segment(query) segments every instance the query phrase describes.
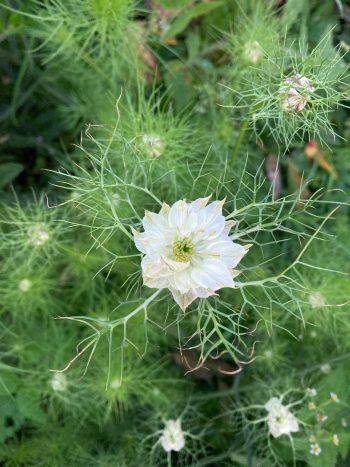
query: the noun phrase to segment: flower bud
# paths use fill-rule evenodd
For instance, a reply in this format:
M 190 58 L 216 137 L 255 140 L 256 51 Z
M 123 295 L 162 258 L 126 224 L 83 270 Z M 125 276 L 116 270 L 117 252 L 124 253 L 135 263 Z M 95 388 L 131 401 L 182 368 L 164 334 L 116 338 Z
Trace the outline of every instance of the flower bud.
M 32 282 L 28 279 L 22 279 L 19 283 L 18 288 L 19 286 L 20 291 L 24 292 L 28 292 L 29 290 L 32 286 Z
M 52 378 L 51 381 L 51 385 L 52 389 L 56 392 L 62 392 L 66 390 L 67 388 L 67 379 L 64 373 L 55 373 Z
M 165 422 L 165 427 L 163 431 L 162 435 L 160 439 L 160 442 L 163 448 L 166 452 L 175 451 L 180 451 L 184 447 L 185 443 L 184 435 L 181 426 L 181 419 L 175 420 L 169 420 Z
M 36 246 L 41 246 L 46 243 L 49 239 L 49 234 L 44 224 L 38 224 L 29 228 L 28 232 L 29 242 L 31 245 Z
M 246 60 L 254 65 L 258 63 L 261 59 L 263 57 L 263 53 L 262 49 L 260 45 L 257 41 L 252 41 L 254 42 L 249 42 L 246 46 L 244 51 L 244 55 Z
M 147 155 L 151 158 L 157 158 L 161 156 L 164 150 L 164 143 L 160 137 L 161 136 L 159 136 L 155 134 L 144 134 L 142 137 L 142 141 L 143 147 Z
M 280 93 L 282 97 L 282 102 L 281 104 L 284 111 L 289 112 L 298 112 L 302 111 L 311 99 L 310 94 L 316 90 L 311 84 L 308 78 L 304 77 L 299 74 L 297 74 L 286 79 L 280 89 Z

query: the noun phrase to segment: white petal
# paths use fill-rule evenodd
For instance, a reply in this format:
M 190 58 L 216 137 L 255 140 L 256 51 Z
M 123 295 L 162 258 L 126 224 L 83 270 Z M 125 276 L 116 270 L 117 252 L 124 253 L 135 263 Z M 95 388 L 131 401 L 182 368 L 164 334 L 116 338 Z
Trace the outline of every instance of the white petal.
M 281 402 L 280 399 L 276 397 L 272 397 L 264 406 L 264 407 L 266 410 L 266 411 L 270 412 L 274 409 L 278 408 L 278 410 L 281 406 Z
M 167 268 L 169 272 L 172 271 L 170 272 L 176 273 L 181 272 L 188 268 L 189 268 L 190 264 L 189 262 L 180 262 L 161 256 L 161 260 L 163 261 Z
M 168 216 L 169 227 L 177 229 L 181 229 L 184 225 L 187 220 L 188 210 L 188 205 L 185 201 L 181 200 L 179 201 L 178 201 L 171 207 Z
M 226 266 L 224 262 L 218 259 L 210 258 L 205 258 L 205 259 L 192 268 L 191 276 L 194 282 L 200 287 L 209 288 L 213 290 L 217 290 L 223 287 L 234 287 L 234 283 L 230 269 Z
M 210 199 L 212 195 L 209 196 L 205 198 L 200 198 L 190 203 L 189 208 L 189 213 L 193 213 L 205 207 Z
M 171 292 L 175 301 L 179 305 L 183 312 L 184 311 L 185 311 L 188 306 L 195 300 L 198 298 L 206 298 L 212 295 L 215 295 L 214 291 L 208 290 L 206 290 L 202 288 L 198 288 L 198 289 L 191 290 L 188 292 L 184 294 L 179 293 L 177 290 L 169 289 Z

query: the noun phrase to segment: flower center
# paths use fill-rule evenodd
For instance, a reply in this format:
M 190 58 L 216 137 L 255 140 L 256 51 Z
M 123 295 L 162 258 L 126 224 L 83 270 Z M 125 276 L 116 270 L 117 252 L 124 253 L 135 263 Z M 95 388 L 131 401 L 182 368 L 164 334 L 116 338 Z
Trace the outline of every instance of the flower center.
M 179 262 L 189 262 L 193 254 L 194 246 L 192 242 L 189 237 L 186 237 L 181 240 L 178 240 L 174 242 L 173 247 L 173 253 L 176 261 Z

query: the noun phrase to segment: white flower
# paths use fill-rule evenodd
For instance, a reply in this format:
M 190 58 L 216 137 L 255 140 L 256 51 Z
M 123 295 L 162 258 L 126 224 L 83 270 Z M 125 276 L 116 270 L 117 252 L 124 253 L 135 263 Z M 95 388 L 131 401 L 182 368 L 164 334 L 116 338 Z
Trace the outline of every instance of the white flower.
M 160 442 L 163 448 L 166 452 L 175 451 L 180 451 L 185 445 L 185 441 L 184 434 L 181 427 L 181 418 L 176 420 L 169 420 L 165 422 L 165 427 L 162 434 L 160 438 Z
M 309 410 L 315 410 L 316 408 L 316 404 L 312 402 L 309 402 L 308 406 Z
M 310 453 L 313 455 L 317 456 L 321 453 L 321 449 L 318 443 L 314 443 L 316 444 L 311 444 L 310 447 Z
M 239 273 L 233 269 L 247 252 L 248 248 L 235 243 L 231 239 L 229 235 L 230 228 L 234 225 L 234 221 L 226 221 L 222 213 L 223 201 L 216 201 L 207 205 L 210 197 L 198 199 L 190 204 L 183 200 L 178 201 L 171 207 L 164 203 L 159 213 L 146 212 L 143 222 L 144 233 L 139 233 L 133 230 L 135 243 L 138 250 L 145 254 L 141 263 L 144 283 L 147 287 L 160 289 L 168 288 L 176 301 L 183 310 L 198 297 L 204 298 L 214 295 L 216 291 L 224 287 L 234 287 L 233 278 Z
M 44 224 L 38 224 L 31 226 L 28 230 L 29 243 L 34 246 L 41 246 L 46 243 L 49 239 L 49 234 Z
M 328 416 L 322 413 L 318 413 L 316 417 L 318 422 L 320 423 L 324 423 L 328 418 Z
M 336 446 L 339 446 L 339 438 L 337 434 L 334 434 L 331 439 L 332 443 Z
M 18 288 L 23 292 L 28 292 L 29 290 L 32 286 L 32 282 L 28 279 L 22 279 L 19 283 Z
M 67 388 L 67 379 L 64 373 L 55 373 L 52 378 L 51 381 L 51 386 L 54 391 L 58 392 L 62 392 L 66 390 Z
M 290 411 L 288 407 L 282 404 L 279 398 L 273 397 L 266 403 L 264 407 L 268 411 L 268 415 L 267 420 L 270 434 L 275 438 L 277 438 L 283 435 L 288 435 L 291 433 L 299 431 L 299 426 L 298 422 L 296 418 Z
M 296 74 L 286 79 L 280 89 L 280 93 L 282 96 L 282 107 L 284 111 L 291 112 L 299 112 L 303 110 L 307 104 L 311 99 L 310 94 L 316 90 L 311 84 L 308 78 L 304 77 L 299 74 Z
M 155 134 L 144 134 L 142 137 L 142 143 L 145 150 L 147 154 L 150 158 L 156 158 L 160 157 L 164 150 L 164 143 L 160 137 L 161 136 L 159 136 Z
M 308 396 L 311 397 L 315 397 L 317 394 L 317 390 L 314 388 L 307 388 L 307 390 L 306 391 Z
M 335 402 L 339 403 L 339 399 L 336 393 L 332 392 L 331 391 L 330 396 L 331 400 Z

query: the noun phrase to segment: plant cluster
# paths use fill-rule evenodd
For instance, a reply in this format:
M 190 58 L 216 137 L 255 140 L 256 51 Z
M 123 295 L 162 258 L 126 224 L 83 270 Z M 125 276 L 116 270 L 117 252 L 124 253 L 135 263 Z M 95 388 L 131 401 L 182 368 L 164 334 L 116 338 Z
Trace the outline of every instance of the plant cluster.
M 349 194 L 350 152 L 346 141 L 350 137 L 348 51 L 350 47 L 349 5 L 345 2 L 245 0 L 222 1 L 210 0 L 7 0 L 0 4 L 1 43 L 0 77 L 3 87 L 1 111 L 0 212 L 0 463 L 6 467 L 42 466 L 187 466 L 346 466 L 350 457 L 349 378 L 350 288 Z

